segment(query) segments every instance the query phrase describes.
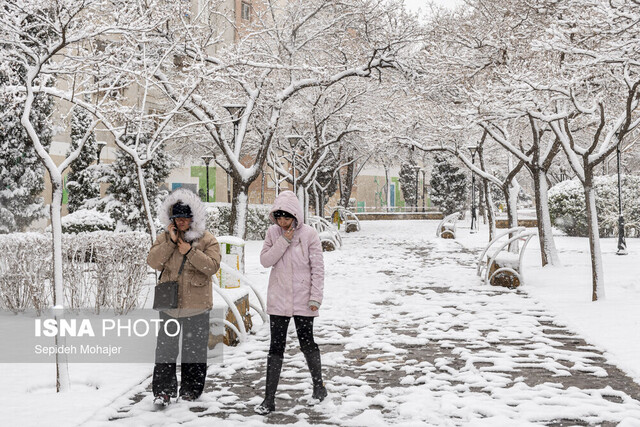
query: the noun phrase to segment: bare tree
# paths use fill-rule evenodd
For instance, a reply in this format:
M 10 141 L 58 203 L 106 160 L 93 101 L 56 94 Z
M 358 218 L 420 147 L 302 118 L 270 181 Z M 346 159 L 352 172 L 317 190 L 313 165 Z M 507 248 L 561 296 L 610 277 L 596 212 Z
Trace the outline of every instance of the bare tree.
M 23 114 L 21 121 L 49 175 L 52 184 L 50 212 L 53 240 L 53 268 L 54 306 L 58 309 L 64 309 L 61 237 L 62 233 L 60 215 L 63 188 L 62 173 L 78 156 L 86 140 L 101 120 L 96 118 L 76 149 L 70 152 L 58 166 L 43 145 L 30 120 L 31 110 L 36 93 L 55 95 L 62 92 L 53 87 L 55 79 L 67 79 L 66 99 L 71 102 L 82 98 L 82 93 L 76 93 L 76 77 L 86 79 L 87 71 L 98 64 L 101 58 L 93 54 L 90 47 L 99 37 L 116 37 L 129 31 L 143 31 L 149 28 L 148 17 L 140 13 L 136 5 L 104 0 L 77 2 L 68 0 L 43 2 L 30 0 L 11 1 L 1 0 L 0 8 L 3 12 L 0 18 L 0 40 L 5 47 L 0 53 L 3 61 L 18 63 L 26 72 L 24 78 L 19 78 L 15 75 L 7 75 L 16 92 L 24 93 L 24 97 L 20 99 Z M 64 355 L 56 355 L 57 367 L 57 391 L 64 391 L 69 389 L 68 372 Z M 102 84 L 107 93 L 119 89 L 117 80 L 93 74 L 92 81 Z M 117 11 L 124 16 L 120 22 L 114 22 L 106 11 Z M 99 109 L 106 104 L 109 97 L 97 98 L 94 106 Z M 33 34 L 47 34 L 40 39 Z M 63 337 L 56 337 L 59 343 Z
M 200 14 L 194 18 L 188 30 L 177 33 L 170 27 L 166 35 L 168 40 L 180 40 L 188 64 L 185 68 L 199 87 L 183 106 L 193 119 L 201 123 L 214 149 L 226 160 L 226 170 L 233 180 L 232 229 L 234 235 L 244 237 L 248 187 L 259 175 L 276 136 L 285 107 L 298 93 L 312 87 L 328 87 L 351 78 L 370 78 L 384 69 L 394 67 L 396 54 L 417 37 L 411 24 L 410 17 L 382 2 L 363 0 L 336 2 L 325 0 L 269 2 L 260 8 L 254 8 L 254 18 L 250 24 L 236 30 L 238 39 L 236 44 L 223 49 L 211 43 L 212 35 L 206 24 L 207 14 Z M 231 119 L 238 123 L 232 137 L 226 136 L 222 126 L 230 121 L 223 107 L 226 103 L 242 106 L 241 113 Z M 157 72 L 156 77 L 169 95 L 174 96 L 174 90 L 167 75 Z M 200 84 L 198 75 L 205 79 L 205 84 Z

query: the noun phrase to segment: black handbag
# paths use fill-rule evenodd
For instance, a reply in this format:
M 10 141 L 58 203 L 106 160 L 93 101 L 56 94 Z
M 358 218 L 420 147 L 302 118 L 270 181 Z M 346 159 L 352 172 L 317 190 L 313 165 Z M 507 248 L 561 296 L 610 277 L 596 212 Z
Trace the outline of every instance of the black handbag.
M 177 281 L 168 281 L 159 283 L 155 287 L 153 309 L 161 311 L 178 308 L 178 296 L 179 282 Z M 178 274 L 178 278 L 182 272 L 186 260 L 186 256 L 184 256 Z

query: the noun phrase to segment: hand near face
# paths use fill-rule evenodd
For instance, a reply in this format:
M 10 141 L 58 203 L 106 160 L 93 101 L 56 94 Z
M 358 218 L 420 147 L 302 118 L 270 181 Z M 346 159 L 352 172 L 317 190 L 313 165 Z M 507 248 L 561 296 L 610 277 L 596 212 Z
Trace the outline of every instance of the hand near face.
M 285 230 L 284 235 L 288 240 L 292 240 L 294 234 L 294 230 L 293 223 L 292 223 L 289 228 Z
M 190 244 L 186 242 L 181 239 L 178 239 L 177 246 L 178 244 L 178 249 L 181 254 L 184 255 L 191 249 L 191 244 Z
M 168 228 L 170 239 L 175 243 L 179 242 L 178 241 L 178 235 L 177 230 L 174 224 L 175 223 L 171 223 Z

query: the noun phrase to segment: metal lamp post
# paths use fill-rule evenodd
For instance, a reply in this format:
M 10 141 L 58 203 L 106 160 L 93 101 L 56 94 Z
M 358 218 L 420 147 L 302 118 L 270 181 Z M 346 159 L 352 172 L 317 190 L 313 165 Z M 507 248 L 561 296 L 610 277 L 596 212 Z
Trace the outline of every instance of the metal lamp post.
M 425 197 L 426 177 L 426 169 L 422 168 L 424 169 L 421 169 L 422 175 L 422 211 L 425 212 Z
M 617 255 L 625 255 L 628 253 L 625 239 L 624 220 L 622 209 L 622 203 L 621 180 L 621 153 L 620 144 L 619 142 L 616 149 L 617 157 L 617 164 L 618 186 L 618 203 L 619 207 L 618 230 L 618 236 Z
M 286 137 L 292 149 L 292 157 L 293 179 L 293 192 L 297 195 L 296 171 L 295 160 L 296 162 L 296 149 L 299 142 L 304 138 L 300 135 L 288 135 Z
M 211 160 L 215 160 L 215 156 L 205 155 L 201 156 L 201 157 L 204 162 L 206 166 L 206 202 L 209 202 L 209 165 L 211 161 Z
M 233 143 L 232 145 L 235 150 L 236 143 L 237 133 L 239 123 L 244 113 L 246 106 L 237 104 L 229 104 L 223 106 L 228 112 L 230 114 L 233 125 L 234 132 L 233 133 Z M 230 177 L 227 171 L 227 201 L 231 203 L 231 182 Z
M 472 170 L 472 188 L 471 195 L 472 199 L 471 214 L 471 222 L 470 233 L 477 233 L 478 229 L 475 200 L 475 174 Z M 470 151 L 472 158 L 472 164 L 475 164 L 475 156 L 478 150 L 478 146 L 469 146 L 468 148 Z
M 416 177 L 415 186 L 415 212 L 418 212 L 418 200 L 419 200 L 418 196 L 419 176 L 420 169 L 416 164 L 415 169 L 415 179 Z

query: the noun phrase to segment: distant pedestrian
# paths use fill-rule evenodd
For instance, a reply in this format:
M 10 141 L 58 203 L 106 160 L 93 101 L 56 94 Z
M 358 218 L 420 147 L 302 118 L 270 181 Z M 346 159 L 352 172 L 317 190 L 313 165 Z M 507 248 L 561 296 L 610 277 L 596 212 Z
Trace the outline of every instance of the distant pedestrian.
M 270 327 L 271 337 L 267 363 L 265 398 L 261 404 L 254 408 L 257 413 L 265 415 L 275 410 L 275 396 L 282 366 L 288 327 L 291 317 L 293 317 L 300 346 L 309 367 L 313 384 L 312 398 L 321 401 L 328 395 L 322 379 L 320 351 L 313 338 L 313 325 L 314 317 L 318 316 L 323 297 L 324 275 L 324 266 L 321 242 L 315 229 L 303 223 L 303 213 L 297 198 L 292 191 L 283 191 L 276 199 L 270 213 L 271 220 L 274 224 L 268 229 L 260 257 L 261 264 L 266 268 L 271 267 L 267 296 L 267 312 L 270 317 Z
M 160 208 L 159 219 L 166 227 L 166 232 L 158 236 L 151 249 L 147 259 L 148 265 L 157 270 L 162 270 L 160 281 L 178 281 L 178 308 L 160 312 L 160 317 L 165 323 L 169 320 L 176 319 L 180 326 L 180 334 L 175 335 L 171 327 L 172 323 L 168 323 L 169 335 L 164 327 L 159 329 L 156 350 L 156 361 L 153 374 L 152 388 L 154 396 L 154 403 L 164 405 L 170 403 L 170 398 L 178 396 L 178 386 L 176 374 L 176 362 L 180 348 L 179 343 L 182 334 L 181 379 L 179 395 L 182 400 L 193 401 L 203 393 L 207 368 L 207 348 L 209 333 L 209 313 L 213 305 L 212 294 L 212 277 L 219 269 L 221 257 L 219 245 L 215 237 L 205 229 L 206 223 L 206 215 L 204 206 L 197 194 L 185 189 L 178 189 L 168 196 Z

